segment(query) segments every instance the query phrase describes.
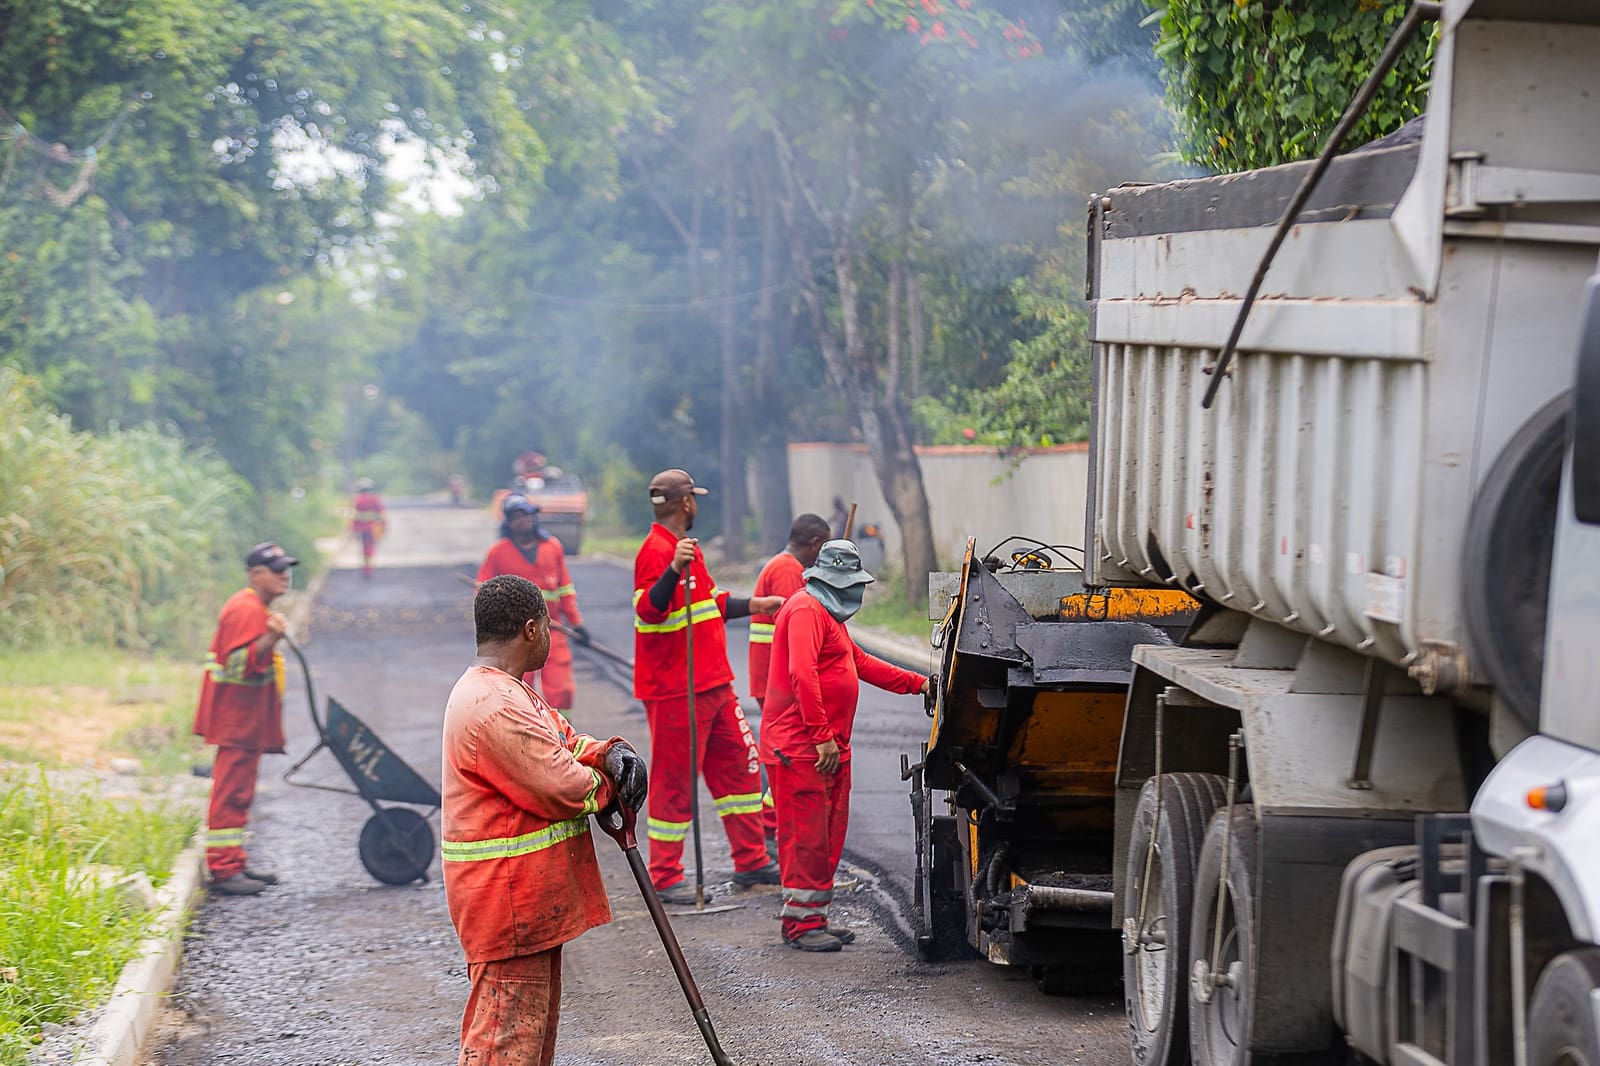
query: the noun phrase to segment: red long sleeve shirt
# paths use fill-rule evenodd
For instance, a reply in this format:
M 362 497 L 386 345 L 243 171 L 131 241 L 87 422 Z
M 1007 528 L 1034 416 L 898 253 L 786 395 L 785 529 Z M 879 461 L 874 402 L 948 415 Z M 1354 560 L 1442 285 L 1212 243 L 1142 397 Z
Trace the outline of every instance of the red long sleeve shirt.
M 789 760 L 813 762 L 817 759 L 816 746 L 833 739 L 838 745 L 842 762 L 850 759 L 850 740 L 862 681 L 892 692 L 908 694 L 919 692 L 925 676 L 895 666 L 863 651 L 855 644 L 844 625 L 833 618 L 815 597 L 803 589 L 790 596 L 778 614 L 771 663 L 760 730 L 761 761 L 767 765 L 778 763 L 780 750 Z
M 679 537 L 659 523 L 654 523 L 636 555 L 634 580 L 635 640 L 634 695 L 641 700 L 665 700 L 687 696 L 686 661 L 687 629 L 691 613 L 694 621 L 695 687 L 698 693 L 732 682 L 733 674 L 727 655 L 725 612 L 729 593 L 716 587 L 698 551 L 689 569 L 694 588 L 692 612 L 686 609 L 683 581 L 676 583 L 668 611 L 659 611 L 650 600 L 649 591 L 671 564 Z
M 569 626 L 583 625 L 574 587 L 568 569 L 563 547 L 557 537 L 549 536 L 544 541 L 537 543 L 532 563 L 510 538 L 501 538 L 491 547 L 478 571 L 477 579 L 480 583 L 496 576 L 511 575 L 524 577 L 540 587 L 552 618 L 565 622 Z
M 759 701 L 765 698 L 775 630 L 776 611 L 772 614 L 751 614 L 748 658 L 751 696 Z M 797 558 L 786 550 L 779 553 L 765 564 L 756 581 L 751 598 L 777 594 L 787 598 L 804 587 L 803 567 Z

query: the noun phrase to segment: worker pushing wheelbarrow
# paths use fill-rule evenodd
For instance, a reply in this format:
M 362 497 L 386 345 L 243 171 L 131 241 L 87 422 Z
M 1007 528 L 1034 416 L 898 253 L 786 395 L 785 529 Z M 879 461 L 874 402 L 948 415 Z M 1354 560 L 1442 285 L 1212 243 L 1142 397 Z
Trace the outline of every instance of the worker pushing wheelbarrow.
M 310 668 L 300 648 L 292 640 L 284 639 L 301 666 L 305 680 L 309 711 L 319 742 L 284 773 L 282 778 L 291 785 L 357 795 L 374 811 L 361 830 L 358 847 L 362 864 L 375 879 L 388 885 L 402 885 L 426 878 L 435 854 L 435 837 L 429 821 L 441 806 L 441 794 L 395 753 L 362 720 L 329 696 L 324 717 L 319 716 Z M 345 788 L 295 780 L 294 775 L 314 756 L 325 749 L 331 752 L 355 787 Z M 427 808 L 427 814 L 419 814 L 413 807 Z

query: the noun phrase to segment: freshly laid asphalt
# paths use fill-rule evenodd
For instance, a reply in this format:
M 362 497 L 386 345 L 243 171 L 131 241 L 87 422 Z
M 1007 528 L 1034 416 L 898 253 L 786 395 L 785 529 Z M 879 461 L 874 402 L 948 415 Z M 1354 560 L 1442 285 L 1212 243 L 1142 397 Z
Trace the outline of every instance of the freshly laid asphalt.
M 1041 993 L 1026 974 L 978 961 L 926 965 L 908 951 L 909 898 L 913 866 L 909 809 L 898 756 L 915 751 L 928 730 L 920 699 L 864 689 L 854 741 L 854 790 L 846 866 L 861 885 L 836 897 L 835 920 L 858 929 L 858 941 L 838 954 L 809 955 L 786 948 L 778 938 L 776 889 L 733 891 L 725 840 L 702 790 L 707 884 L 736 910 L 675 918 L 674 924 L 725 1049 L 740 1064 L 996 1063 L 1107 1066 L 1129 1062 L 1120 998 L 1056 998 Z M 356 842 L 370 811 L 357 797 L 292 787 L 280 780 L 292 757 L 271 756 L 263 764 L 250 841 L 252 862 L 276 868 L 284 882 L 256 898 L 209 898 L 190 929 L 183 969 L 145 1063 L 294 1065 L 453 1063 L 468 983 L 435 863 L 427 883 L 382 886 L 361 867 Z M 473 653 L 468 576 L 494 533 L 484 511 L 421 505 L 396 509 L 374 578 L 335 569 L 320 592 L 304 645 L 320 701 L 334 696 L 431 783 L 439 780 L 441 715 L 446 695 Z M 566 946 L 558 1064 L 674 1064 L 710 1061 L 620 852 L 598 832 L 595 841 L 616 919 Z M 571 568 L 588 627 L 596 640 L 631 655 L 631 574 L 615 561 L 578 558 Z M 579 649 L 577 725 L 598 736 L 622 734 L 643 751 L 649 743 L 642 710 L 609 668 Z M 291 666 L 286 716 L 293 759 L 315 743 L 298 671 Z M 331 755 L 320 753 L 302 771 L 312 783 L 349 786 Z M 745 684 L 742 622 L 729 628 L 741 696 Z

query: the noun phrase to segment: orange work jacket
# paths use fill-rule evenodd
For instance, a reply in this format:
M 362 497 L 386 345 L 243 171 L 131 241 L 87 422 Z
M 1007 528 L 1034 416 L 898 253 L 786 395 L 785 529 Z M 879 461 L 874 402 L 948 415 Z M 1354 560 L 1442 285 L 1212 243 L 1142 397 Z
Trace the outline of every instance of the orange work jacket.
M 285 666 L 280 650 L 263 655 L 254 650 L 254 643 L 267 632 L 268 608 L 255 591 L 247 587 L 230 596 L 221 612 L 205 669 L 193 730 L 209 744 L 275 753 L 286 751 L 281 708 Z
M 469 963 L 492 961 L 546 951 L 610 920 L 611 912 L 590 837 L 589 817 L 610 802 L 613 788 L 600 768 L 611 744 L 574 731 L 545 701 L 520 680 L 489 666 L 472 666 L 457 681 L 446 705 L 443 730 L 442 818 L 441 853 L 448 909 Z
M 531 561 L 509 537 L 503 537 L 490 548 L 477 574 L 477 581 L 482 582 L 501 575 L 516 575 L 530 580 L 541 589 L 551 616 L 571 626 L 583 625 L 573 582 L 569 573 L 563 547 L 556 537 L 548 535 L 544 541 L 536 543 Z M 553 639 L 561 634 L 552 633 Z

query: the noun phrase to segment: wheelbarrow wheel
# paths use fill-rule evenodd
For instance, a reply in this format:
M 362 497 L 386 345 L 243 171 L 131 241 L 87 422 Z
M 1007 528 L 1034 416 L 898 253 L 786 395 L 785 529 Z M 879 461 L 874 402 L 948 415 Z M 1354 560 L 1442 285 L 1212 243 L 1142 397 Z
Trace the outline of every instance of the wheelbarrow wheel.
M 385 884 L 402 885 L 425 878 L 435 852 L 435 837 L 425 818 L 408 808 L 390 807 L 371 817 L 364 825 L 360 835 L 359 851 L 362 864 L 374 878 Z

